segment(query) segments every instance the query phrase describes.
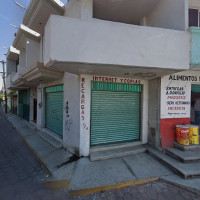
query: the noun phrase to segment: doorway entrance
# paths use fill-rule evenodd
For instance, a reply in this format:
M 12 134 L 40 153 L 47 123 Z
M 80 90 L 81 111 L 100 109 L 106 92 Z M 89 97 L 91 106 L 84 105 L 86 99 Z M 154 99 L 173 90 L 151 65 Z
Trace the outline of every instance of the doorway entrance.
M 37 123 L 37 99 L 34 99 L 33 102 L 33 122 L 36 123 Z
M 191 124 L 198 125 L 200 125 L 200 85 L 192 84 L 191 87 Z

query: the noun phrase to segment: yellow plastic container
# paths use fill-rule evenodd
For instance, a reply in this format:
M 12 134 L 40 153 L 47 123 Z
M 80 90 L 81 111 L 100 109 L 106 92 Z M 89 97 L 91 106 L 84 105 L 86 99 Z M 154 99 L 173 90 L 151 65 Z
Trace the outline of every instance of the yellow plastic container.
M 188 139 L 180 139 L 179 138 L 178 143 L 186 146 L 190 145 L 190 143 Z
M 189 138 L 190 144 L 199 144 L 199 128 L 200 127 L 191 125 L 190 128 Z

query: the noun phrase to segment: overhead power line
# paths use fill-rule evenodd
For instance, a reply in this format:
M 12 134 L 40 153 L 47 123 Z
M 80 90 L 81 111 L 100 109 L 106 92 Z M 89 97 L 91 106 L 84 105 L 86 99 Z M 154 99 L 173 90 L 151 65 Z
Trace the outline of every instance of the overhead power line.
M 19 29 L 20 28 L 12 24 L 9 25 L 12 26 L 14 28 L 15 28 Z
M 14 1 L 15 4 L 20 7 L 24 9 L 25 10 L 27 10 L 27 8 L 26 8 L 22 5 L 16 1 Z

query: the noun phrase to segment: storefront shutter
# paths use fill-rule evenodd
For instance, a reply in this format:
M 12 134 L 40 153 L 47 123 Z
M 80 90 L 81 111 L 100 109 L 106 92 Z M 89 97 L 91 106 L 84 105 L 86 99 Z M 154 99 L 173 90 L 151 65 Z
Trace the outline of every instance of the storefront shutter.
M 30 90 L 28 89 L 26 90 L 22 90 L 18 91 L 18 115 L 23 118 L 29 121 L 30 109 Z
M 139 140 L 140 138 L 140 99 L 142 87 L 141 85 L 135 85 L 112 83 L 92 82 L 92 89 L 91 124 L 91 146 L 123 142 Z
M 23 119 L 23 104 L 19 103 L 18 104 L 18 116 L 22 117 Z
M 63 85 L 58 85 L 60 86 L 57 86 L 46 88 L 46 113 L 45 111 L 46 118 L 45 123 L 46 121 L 46 128 L 47 128 L 61 136 L 63 135 Z

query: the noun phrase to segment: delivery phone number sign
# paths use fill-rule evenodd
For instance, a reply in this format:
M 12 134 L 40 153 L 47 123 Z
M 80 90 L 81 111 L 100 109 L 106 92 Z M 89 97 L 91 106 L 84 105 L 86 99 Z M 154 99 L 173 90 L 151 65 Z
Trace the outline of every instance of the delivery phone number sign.
M 190 114 L 191 94 L 191 82 L 199 82 L 198 77 L 194 76 L 182 75 L 178 73 L 178 74 L 173 75 L 165 76 L 161 78 L 161 118 L 190 118 Z

